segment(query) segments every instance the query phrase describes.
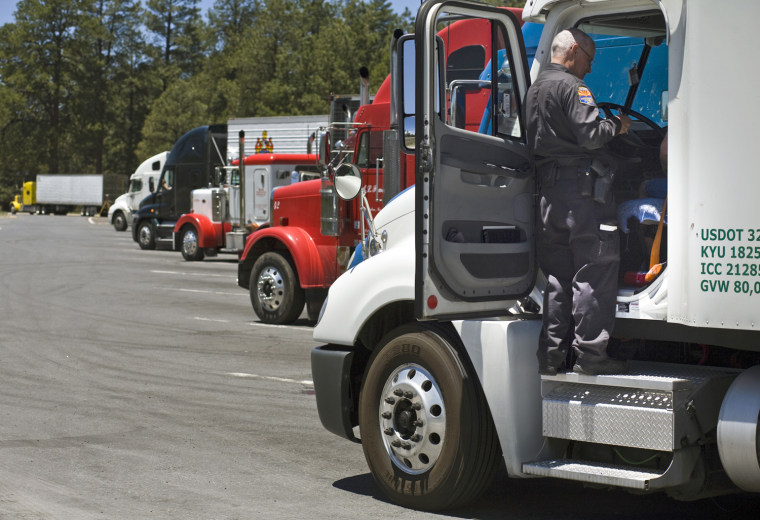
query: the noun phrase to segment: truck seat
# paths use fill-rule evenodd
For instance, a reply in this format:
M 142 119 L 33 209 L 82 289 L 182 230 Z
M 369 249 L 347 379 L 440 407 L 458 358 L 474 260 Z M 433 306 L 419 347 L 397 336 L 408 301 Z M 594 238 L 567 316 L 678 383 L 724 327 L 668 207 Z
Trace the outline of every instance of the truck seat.
M 640 224 L 648 224 L 657 225 L 659 222 L 664 202 L 664 198 L 659 198 L 649 197 L 647 198 L 635 199 L 622 202 L 618 206 L 618 219 L 621 230 L 626 234 L 630 233 L 629 221 L 632 219 Z M 667 224 L 667 214 L 664 223 Z

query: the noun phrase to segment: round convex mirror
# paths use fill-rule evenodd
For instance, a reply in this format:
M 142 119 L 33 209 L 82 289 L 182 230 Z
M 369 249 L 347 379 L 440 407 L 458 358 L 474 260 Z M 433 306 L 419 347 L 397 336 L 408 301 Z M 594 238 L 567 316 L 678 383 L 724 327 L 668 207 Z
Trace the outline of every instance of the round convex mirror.
M 361 172 L 355 165 L 348 163 L 344 163 L 338 167 L 335 172 L 334 183 L 336 191 L 339 197 L 344 200 L 351 200 L 359 194 L 362 184 Z

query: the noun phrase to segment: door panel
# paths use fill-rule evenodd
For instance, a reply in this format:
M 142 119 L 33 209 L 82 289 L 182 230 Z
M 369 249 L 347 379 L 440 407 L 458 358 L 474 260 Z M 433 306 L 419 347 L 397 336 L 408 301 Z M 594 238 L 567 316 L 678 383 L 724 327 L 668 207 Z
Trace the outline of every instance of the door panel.
M 511 300 L 529 293 L 535 280 L 534 226 L 534 183 L 521 115 L 522 100 L 530 80 L 518 21 L 507 11 L 466 2 L 445 0 L 426 2 L 417 19 L 417 52 L 416 102 L 417 126 L 415 133 L 417 153 L 417 232 L 416 311 L 419 319 L 445 319 L 505 314 Z M 446 76 L 451 67 L 439 61 L 450 53 L 437 47 L 462 43 L 484 48 L 486 62 L 479 74 L 467 78 Z

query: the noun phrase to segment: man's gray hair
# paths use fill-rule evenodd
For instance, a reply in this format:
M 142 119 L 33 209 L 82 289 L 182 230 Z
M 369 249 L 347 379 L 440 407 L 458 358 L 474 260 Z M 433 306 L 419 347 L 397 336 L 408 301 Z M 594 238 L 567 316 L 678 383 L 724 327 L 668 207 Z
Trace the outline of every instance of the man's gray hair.
M 574 43 L 590 45 L 588 44 L 593 44 L 593 40 L 585 33 L 577 28 L 571 27 L 561 31 L 553 38 L 551 49 L 552 57 L 565 57 Z

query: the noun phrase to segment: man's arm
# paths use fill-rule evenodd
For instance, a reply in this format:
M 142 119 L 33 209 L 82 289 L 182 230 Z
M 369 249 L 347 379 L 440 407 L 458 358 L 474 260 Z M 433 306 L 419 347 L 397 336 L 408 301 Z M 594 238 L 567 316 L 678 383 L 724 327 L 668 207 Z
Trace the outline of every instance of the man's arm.
M 597 149 L 602 147 L 617 135 L 628 131 L 632 120 L 626 115 L 615 116 L 601 120 L 595 100 L 587 87 L 582 84 L 573 88 L 566 100 L 566 112 L 579 145 L 588 149 Z

